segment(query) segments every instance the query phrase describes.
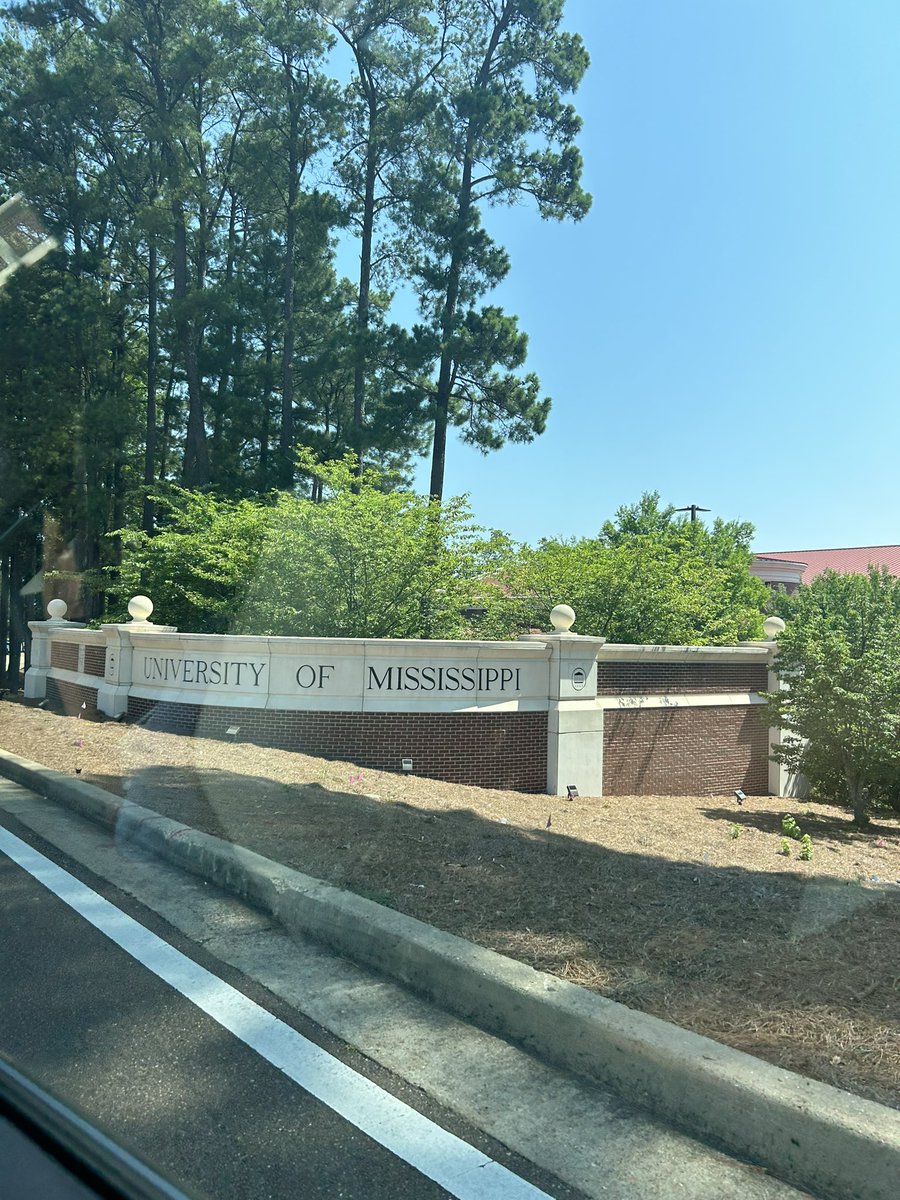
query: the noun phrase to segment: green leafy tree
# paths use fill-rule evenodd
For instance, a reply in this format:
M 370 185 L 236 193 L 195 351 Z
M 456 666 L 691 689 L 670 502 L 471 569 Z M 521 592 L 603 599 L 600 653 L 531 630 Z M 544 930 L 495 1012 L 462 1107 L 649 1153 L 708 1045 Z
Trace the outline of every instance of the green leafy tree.
M 233 501 L 174 487 L 155 497 L 160 515 L 160 526 L 154 537 L 141 530 L 121 530 L 122 560 L 108 589 L 114 599 L 110 619 L 126 620 L 128 598 L 137 593 L 147 593 L 155 603 L 154 619 L 163 624 L 172 624 L 184 632 L 223 633 L 230 632 L 259 560 L 271 512 L 264 503 L 254 500 Z
M 825 572 L 800 589 L 792 601 L 790 618 L 778 641 L 777 665 L 783 689 L 768 695 L 768 724 L 782 729 L 782 742 L 774 751 L 776 758 L 806 776 L 817 795 L 850 805 L 858 825 L 868 824 L 871 807 L 884 801 L 900 808 L 900 580 L 874 568 L 865 576 Z
M 301 455 L 301 469 L 318 478 L 322 486 L 320 503 L 282 493 L 271 513 L 265 546 L 236 623 L 236 631 L 285 635 L 352 637 L 459 637 L 466 631 L 462 609 L 470 602 L 480 566 L 481 536 L 463 499 L 441 506 L 413 493 L 383 490 L 384 477 L 370 466 L 359 475 L 355 455 L 341 460 L 320 465 Z
M 520 547 L 497 571 L 502 593 L 493 600 L 520 627 L 544 623 L 548 609 L 561 602 L 570 603 L 577 612 L 577 631 L 621 643 L 680 644 L 688 645 L 729 644 L 761 636 L 761 610 L 768 594 L 764 584 L 749 574 L 751 526 L 744 523 L 716 521 L 711 528 L 677 518 L 672 507 L 660 507 L 658 493 L 646 494 L 637 505 L 620 508 L 615 521 L 606 523 L 597 538 L 544 540 L 536 547 Z
M 385 490 L 385 476 L 370 466 L 359 475 L 355 457 L 319 464 L 307 453 L 300 456 L 300 470 L 321 482 L 319 501 L 282 491 L 269 500 L 234 501 L 175 488 L 157 498 L 162 518 L 155 537 L 138 530 L 122 532 L 122 566 L 113 585 L 120 617 L 131 594 L 145 590 L 153 599 L 159 621 L 193 632 L 230 632 L 290 636 L 379 637 L 463 636 L 468 628 L 462 610 L 471 602 L 485 561 L 484 540 L 463 500 L 455 500 L 442 507 L 411 493 Z
M 12 518 L 33 513 L 16 578 L 40 564 L 43 517 L 74 552 L 67 569 L 101 581 L 119 557 L 118 529 L 187 536 L 167 489 L 173 482 L 235 501 L 256 495 L 274 512 L 273 488 L 302 491 L 319 502 L 328 490 L 323 475 L 296 475 L 296 448 L 310 446 L 320 460 L 339 461 L 348 450 L 380 471 L 376 491 L 405 488 L 413 455 L 435 448 L 432 494 L 440 496 L 448 427 L 485 451 L 541 432 L 550 405 L 526 367 L 526 334 L 487 295 L 509 270 L 508 257 L 481 226 L 487 207 L 532 198 L 545 218 L 581 217 L 590 202 L 580 186 L 579 119 L 564 98 L 575 89 L 588 62 L 579 37 L 560 31 L 562 0 L 447 0 L 426 5 L 400 0 L 28 0 L 0 7 L 0 195 L 24 190 L 59 243 L 58 261 L 23 285 L 22 323 L 7 307 L 0 420 L 10 465 L 0 487 Z M 417 293 L 422 319 L 414 329 L 397 324 L 391 305 L 398 286 Z M 340 278 L 338 250 L 355 237 L 360 249 L 358 276 Z M 422 598 L 422 631 L 444 628 L 441 601 Z M 21 445 L 20 413 L 34 426 L 22 466 L 12 448 Z M 104 599 L 101 588 L 80 615 L 100 617 Z M 434 520 L 434 564 L 442 561 L 440 521 Z M 202 618 L 222 624 L 224 608 Z

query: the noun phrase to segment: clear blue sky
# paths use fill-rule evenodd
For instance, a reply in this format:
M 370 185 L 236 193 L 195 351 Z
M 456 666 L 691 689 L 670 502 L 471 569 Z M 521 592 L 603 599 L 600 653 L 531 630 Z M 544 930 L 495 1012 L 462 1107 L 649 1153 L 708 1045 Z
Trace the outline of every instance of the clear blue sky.
M 509 447 L 485 457 L 457 442 L 449 446 L 446 495 L 468 492 L 478 521 L 532 542 L 541 536 L 590 535 L 618 507 L 653 489 L 674 505 L 701 504 L 719 516 L 753 521 L 758 551 L 900 542 L 900 4 L 888 0 L 567 0 L 565 25 L 584 36 L 592 66 L 574 102 L 585 122 L 580 141 L 594 208 L 581 224 L 543 223 L 529 207 L 492 211 L 486 225 L 511 254 L 512 272 L 495 296 L 530 335 L 529 363 L 554 401 L 547 432 L 529 446 Z M 417 480 L 427 490 L 426 463 Z

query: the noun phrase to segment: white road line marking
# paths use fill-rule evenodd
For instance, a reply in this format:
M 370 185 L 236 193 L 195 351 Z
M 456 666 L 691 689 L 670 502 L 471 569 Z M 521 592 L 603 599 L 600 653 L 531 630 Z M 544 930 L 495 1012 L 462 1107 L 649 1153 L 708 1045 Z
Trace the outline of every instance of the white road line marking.
M 364 1133 L 461 1200 L 549 1200 L 548 1195 L 357 1073 L 225 982 L 193 961 L 7 830 L 0 827 L 0 848 L 8 857 L 121 948 L 303 1088 Z

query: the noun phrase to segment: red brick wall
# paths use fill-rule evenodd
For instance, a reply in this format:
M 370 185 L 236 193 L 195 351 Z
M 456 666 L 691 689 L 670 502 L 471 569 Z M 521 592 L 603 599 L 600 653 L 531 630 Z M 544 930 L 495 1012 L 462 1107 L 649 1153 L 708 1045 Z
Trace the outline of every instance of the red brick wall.
M 105 663 L 106 649 L 105 645 L 101 646 L 85 645 L 84 666 L 84 673 L 96 676 L 103 677 L 105 673 Z
M 768 793 L 768 731 L 758 705 L 741 705 L 606 711 L 604 715 L 604 744 L 603 785 L 605 795 L 702 795 L 727 794 L 739 787 L 749 794 L 762 795 Z
M 602 654 L 598 666 L 598 695 L 637 694 L 660 694 L 761 691 L 767 689 L 767 667 L 761 664 L 741 663 L 681 662 L 676 663 L 654 662 L 618 662 L 602 663 Z
M 52 709 L 63 712 L 67 715 L 76 715 L 81 711 L 85 717 L 96 718 L 98 709 L 96 705 L 97 693 L 96 689 L 69 682 L 48 677 L 47 682 L 47 698 Z M 86 704 L 86 709 L 81 709 L 82 702 Z
M 412 758 L 414 774 L 466 784 L 533 792 L 546 791 L 547 714 L 539 712 L 469 713 L 386 713 L 294 712 L 159 702 L 131 697 L 128 706 L 128 719 L 158 729 L 194 736 L 221 738 L 229 726 L 240 727 L 239 739 L 334 759 L 343 759 L 371 768 L 400 772 L 402 757 Z
M 54 640 L 51 644 L 51 667 L 73 671 L 78 671 L 78 645 L 73 643 L 61 643 Z

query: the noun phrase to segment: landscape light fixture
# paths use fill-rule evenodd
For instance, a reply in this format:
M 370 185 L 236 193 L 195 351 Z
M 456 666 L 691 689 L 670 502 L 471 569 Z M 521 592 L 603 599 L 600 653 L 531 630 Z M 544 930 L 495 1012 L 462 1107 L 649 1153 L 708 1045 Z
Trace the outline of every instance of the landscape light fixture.
M 413 760 L 410 758 L 401 758 L 401 769 L 405 772 L 411 772 L 413 769 Z
M 226 736 L 230 737 L 235 740 L 240 731 L 240 726 L 232 726 L 227 728 L 226 732 Z
M 734 792 L 735 800 L 736 798 L 738 804 L 742 805 L 746 797 L 745 793 L 740 789 L 736 789 Z
M 574 785 L 567 785 L 567 799 L 572 800 L 578 797 L 579 795 L 577 787 Z

